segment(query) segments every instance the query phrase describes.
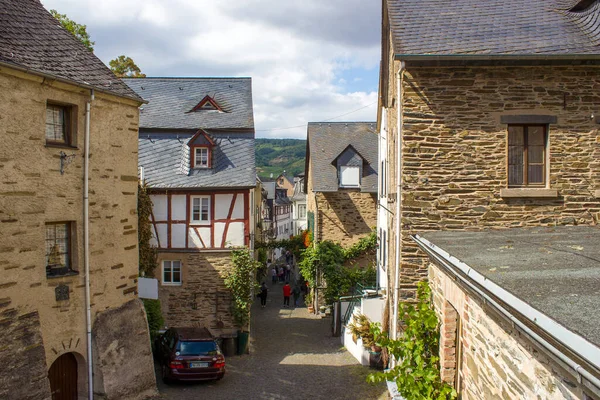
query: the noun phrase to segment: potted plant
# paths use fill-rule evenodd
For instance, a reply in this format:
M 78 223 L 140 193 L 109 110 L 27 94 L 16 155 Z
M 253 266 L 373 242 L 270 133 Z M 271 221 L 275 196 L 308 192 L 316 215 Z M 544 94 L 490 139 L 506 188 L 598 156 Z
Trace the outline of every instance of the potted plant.
M 254 278 L 257 270 L 262 265 L 253 259 L 248 249 L 244 248 L 232 250 L 232 256 L 233 268 L 226 272 L 224 280 L 225 286 L 231 291 L 232 299 L 232 312 L 234 321 L 238 328 L 238 354 L 244 354 L 247 350 L 249 335 L 250 311 L 253 300 L 253 293 L 259 288 Z
M 371 368 L 382 369 L 383 367 L 381 355 L 382 348 L 376 344 L 374 334 L 371 329 L 371 321 L 365 314 L 360 313 L 355 315 L 354 316 L 353 320 L 347 327 L 354 337 L 360 337 L 364 348 L 369 351 L 369 363 Z
M 310 289 L 305 298 L 305 300 L 307 307 L 309 313 L 314 313 L 313 297 L 313 293 Z

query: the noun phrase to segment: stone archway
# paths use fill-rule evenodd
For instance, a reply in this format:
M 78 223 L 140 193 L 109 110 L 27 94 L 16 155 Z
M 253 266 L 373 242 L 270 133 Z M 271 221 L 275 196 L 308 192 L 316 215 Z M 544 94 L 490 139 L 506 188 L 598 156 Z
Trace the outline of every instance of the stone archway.
M 72 400 L 78 398 L 78 363 L 74 353 L 66 353 L 57 358 L 50 367 L 48 375 L 53 400 Z

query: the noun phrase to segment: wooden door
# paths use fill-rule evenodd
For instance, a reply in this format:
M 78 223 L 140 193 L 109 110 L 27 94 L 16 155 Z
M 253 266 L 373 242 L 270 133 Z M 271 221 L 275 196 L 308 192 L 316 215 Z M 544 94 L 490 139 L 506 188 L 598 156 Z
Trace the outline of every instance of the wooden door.
M 77 362 L 75 356 L 71 353 L 66 353 L 55 360 L 51 367 L 48 374 L 50 382 L 52 397 L 53 400 L 77 400 Z

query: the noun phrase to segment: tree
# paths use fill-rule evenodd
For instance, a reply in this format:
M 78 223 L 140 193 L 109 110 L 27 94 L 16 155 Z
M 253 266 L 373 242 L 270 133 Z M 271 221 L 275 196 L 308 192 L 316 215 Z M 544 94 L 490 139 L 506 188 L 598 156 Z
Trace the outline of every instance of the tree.
M 117 77 L 122 78 L 143 78 L 147 76 L 142 73 L 140 69 L 131 58 L 121 55 L 113 60 L 109 61 L 110 68 Z
M 86 25 L 81 25 L 70 19 L 64 14 L 60 14 L 55 10 L 50 10 L 51 15 L 59 21 L 63 28 L 64 28 L 76 37 L 80 41 L 91 51 L 93 51 L 93 46 L 96 42 L 91 41 L 86 29 Z

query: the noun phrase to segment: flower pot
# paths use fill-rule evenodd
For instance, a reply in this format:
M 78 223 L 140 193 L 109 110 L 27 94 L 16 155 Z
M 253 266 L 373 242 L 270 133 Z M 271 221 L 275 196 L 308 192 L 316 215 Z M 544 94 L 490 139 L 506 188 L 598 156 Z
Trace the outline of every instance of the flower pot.
M 309 313 L 314 313 L 314 307 L 312 305 L 308 305 L 310 306 L 307 306 L 307 309 Z
M 249 332 L 239 331 L 238 330 L 237 342 L 238 340 L 237 353 L 238 355 L 247 354 L 249 336 Z

